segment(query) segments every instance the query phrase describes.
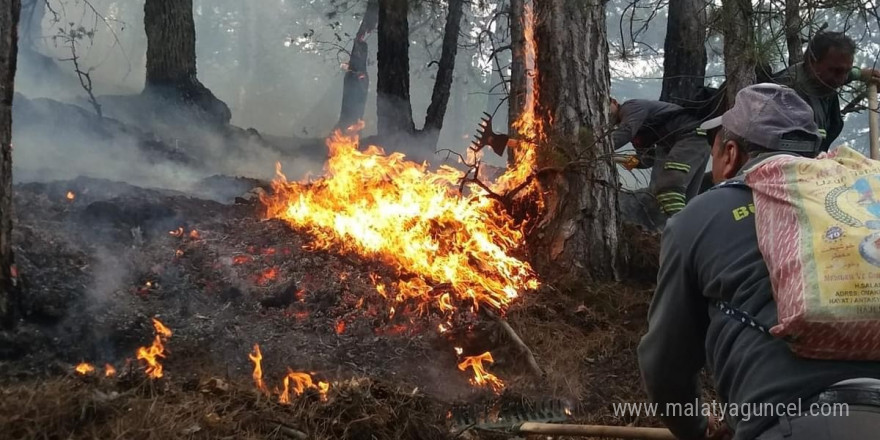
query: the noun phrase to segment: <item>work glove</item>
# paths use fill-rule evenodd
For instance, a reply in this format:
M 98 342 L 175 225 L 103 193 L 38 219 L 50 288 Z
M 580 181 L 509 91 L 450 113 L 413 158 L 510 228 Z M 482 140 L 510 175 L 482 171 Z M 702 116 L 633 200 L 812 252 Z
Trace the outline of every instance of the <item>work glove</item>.
M 615 160 L 624 168 L 629 171 L 631 171 L 636 168 L 638 168 L 641 162 L 638 157 L 639 156 L 633 155 L 629 155 L 627 156 L 619 157 Z

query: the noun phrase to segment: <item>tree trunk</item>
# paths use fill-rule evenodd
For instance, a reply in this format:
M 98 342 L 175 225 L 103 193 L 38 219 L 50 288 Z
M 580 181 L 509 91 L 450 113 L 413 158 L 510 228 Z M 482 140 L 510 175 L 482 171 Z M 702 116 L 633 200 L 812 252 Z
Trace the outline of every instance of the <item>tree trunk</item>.
M 228 106 L 213 95 L 197 78 L 196 68 L 195 33 L 192 0 L 146 0 L 144 8 L 144 21 L 147 40 L 146 81 L 144 92 L 190 105 L 201 111 L 207 121 L 220 124 L 228 124 L 231 114 Z
M 527 52 L 527 43 L 525 33 L 525 5 L 524 0 L 510 0 L 509 23 L 511 38 L 511 72 L 508 97 L 508 132 L 513 134 L 518 132 L 514 125 L 526 107 L 526 102 L 530 93 L 531 84 L 527 76 L 528 66 L 534 66 L 535 60 Z M 508 149 L 508 165 L 512 166 L 517 162 L 516 149 Z M 499 72 L 499 75 L 503 81 L 503 72 Z
M 450 0 L 448 6 L 448 14 L 445 26 L 442 49 L 430 104 L 427 110 L 425 122 L 422 133 L 431 140 L 430 145 L 436 146 L 443 123 L 450 95 L 457 51 L 458 40 L 465 0 Z
M 803 51 L 800 33 L 802 26 L 802 21 L 800 17 L 800 5 L 798 0 L 785 0 L 785 30 L 788 53 L 788 65 L 790 66 L 799 63 L 803 60 Z
M 13 305 L 17 303 L 13 268 L 14 261 L 11 242 L 12 234 L 12 109 L 14 90 L 14 80 L 17 64 L 18 42 L 18 28 L 21 6 L 20 0 L 5 0 L 0 3 L 0 64 L 0 320 L 6 328 L 14 324 Z
M 528 84 L 526 74 L 527 65 L 526 56 L 526 42 L 524 32 L 524 0 L 510 0 L 509 25 L 511 37 L 511 66 L 510 89 L 508 100 L 508 124 L 510 133 L 515 133 L 514 123 L 525 108 L 526 95 L 528 91 Z
M 547 129 L 547 141 L 538 145 L 538 168 L 550 167 L 561 171 L 549 174 L 540 181 L 545 197 L 545 214 L 529 234 L 531 253 L 536 269 L 556 285 L 573 287 L 591 281 L 616 279 L 619 224 L 617 201 L 617 172 L 613 163 L 599 158 L 609 156 L 613 151 L 605 133 L 608 123 L 610 81 L 604 0 L 541 0 L 535 2 L 535 34 L 537 57 L 537 88 L 539 92 L 536 113 Z
M 664 73 L 660 100 L 680 104 L 693 103 L 700 88 L 704 83 L 707 60 L 707 54 L 705 44 L 707 37 L 707 20 L 706 5 L 703 0 L 670 0 L 668 12 L 667 31 L 664 44 Z
M 411 133 L 415 132 L 412 116 L 410 96 L 409 57 L 408 0 L 379 0 L 378 23 L 378 42 L 377 61 L 378 65 L 377 94 L 377 129 L 379 137 L 402 133 Z
M 756 78 L 756 49 L 753 24 L 754 11 L 750 0 L 724 0 L 722 6 L 724 41 L 724 47 L 723 51 L 725 67 L 726 85 L 725 89 L 727 108 L 732 107 L 735 101 L 736 92 L 754 83 Z
M 354 41 L 346 73 L 344 79 L 342 103 L 340 115 L 336 128 L 346 128 L 363 119 L 368 95 L 370 80 L 368 74 L 367 64 L 369 52 L 369 47 L 366 40 L 369 34 L 375 30 L 378 22 L 379 0 L 369 0 L 361 23 Z

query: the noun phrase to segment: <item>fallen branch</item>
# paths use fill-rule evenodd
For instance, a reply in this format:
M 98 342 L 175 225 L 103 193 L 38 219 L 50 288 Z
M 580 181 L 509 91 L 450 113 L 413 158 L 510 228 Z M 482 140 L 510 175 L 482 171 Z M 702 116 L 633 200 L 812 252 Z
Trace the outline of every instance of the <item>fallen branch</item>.
M 496 321 L 506 332 L 514 344 L 526 358 L 529 366 L 534 373 L 540 378 L 544 378 L 545 374 L 538 364 L 531 350 L 522 340 L 512 327 L 503 319 L 487 308 L 482 308 L 483 312 L 490 318 Z

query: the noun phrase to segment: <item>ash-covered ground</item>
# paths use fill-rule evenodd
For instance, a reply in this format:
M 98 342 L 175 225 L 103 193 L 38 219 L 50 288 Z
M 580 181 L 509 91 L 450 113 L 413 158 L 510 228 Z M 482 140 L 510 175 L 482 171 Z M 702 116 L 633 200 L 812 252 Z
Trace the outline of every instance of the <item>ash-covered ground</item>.
M 447 321 L 437 313 L 418 313 L 417 304 L 395 304 L 380 296 L 370 279 L 394 280 L 404 275 L 380 263 L 349 254 L 310 250 L 311 237 L 276 220 L 265 220 L 259 200 L 245 196 L 259 181 L 218 177 L 204 180 L 194 194 L 148 189 L 117 182 L 85 178 L 47 183 L 18 184 L 14 189 L 14 247 L 22 290 L 22 315 L 15 330 L 0 333 L 0 391 L 6 404 L 0 406 L 0 432 L 17 433 L 13 438 L 296 438 L 298 432 L 316 438 L 452 438 L 449 408 L 458 403 L 494 400 L 497 394 L 469 383 L 472 371 L 459 371 L 456 347 L 462 347 L 464 357 L 490 351 L 496 362 L 484 366 L 506 383 L 501 400 L 558 398 L 572 405 L 577 420 L 613 424 L 652 424 L 650 420 L 622 420 L 612 415 L 612 402 L 643 400 L 634 350 L 645 324 L 651 285 L 633 283 L 586 287 L 583 292 L 559 292 L 549 287 L 525 294 L 509 311 L 506 319 L 533 351 L 546 376 L 538 379 L 498 324 L 480 313 L 458 312 L 454 330 L 441 334 L 437 326 Z M 256 343 L 261 347 L 263 378 L 270 389 L 279 388 L 288 368 L 332 384 L 326 401 L 306 394 L 289 405 L 280 405 L 256 391 L 252 381 L 253 364 L 248 357 Z M 134 352 L 154 339 L 152 318 L 157 318 L 174 332 L 165 344 L 164 378 L 147 380 Z M 78 376 L 72 369 L 80 362 L 114 366 L 120 373 L 113 379 Z M 130 412 L 146 411 L 138 423 L 131 420 Z

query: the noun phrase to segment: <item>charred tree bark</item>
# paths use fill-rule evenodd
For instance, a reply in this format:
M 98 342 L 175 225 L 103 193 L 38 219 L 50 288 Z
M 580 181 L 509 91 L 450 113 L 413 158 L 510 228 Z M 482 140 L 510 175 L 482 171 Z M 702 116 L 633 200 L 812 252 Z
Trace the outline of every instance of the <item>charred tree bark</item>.
M 340 115 L 336 128 L 346 128 L 363 119 L 367 100 L 370 80 L 368 74 L 367 64 L 369 52 L 369 47 L 366 40 L 369 34 L 375 30 L 378 22 L 379 0 L 369 0 L 365 12 L 354 41 L 346 73 L 344 79 L 342 103 Z
M 0 54 L 0 322 L 9 327 L 13 322 L 13 304 L 17 304 L 13 269 L 14 261 L 11 243 L 12 233 L 12 109 L 14 90 L 14 78 L 17 65 L 18 43 L 18 28 L 21 6 L 20 0 L 5 0 L 0 3 Z
M 548 174 L 539 181 L 546 196 L 545 214 L 529 235 L 531 253 L 536 269 L 560 286 L 576 286 L 589 281 L 616 279 L 619 226 L 616 191 L 618 178 L 615 166 L 609 160 L 601 160 L 614 152 L 605 132 L 608 124 L 610 81 L 607 41 L 605 31 L 605 4 L 603 0 L 543 0 L 535 2 L 535 34 L 537 57 L 537 116 L 542 119 L 547 132 L 547 140 L 538 146 L 538 168 L 549 167 L 560 171 Z
M 743 88 L 755 83 L 757 59 L 753 25 L 754 11 L 750 0 L 724 0 L 722 5 L 724 45 L 723 53 L 724 57 L 726 82 L 725 95 L 727 108 L 733 107 L 735 100 L 736 93 Z
M 188 105 L 199 111 L 206 121 L 224 125 L 229 123 L 231 113 L 227 105 L 220 100 L 197 79 L 195 43 L 196 39 L 192 0 L 146 0 L 144 8 L 144 22 L 147 39 L 146 82 L 144 93 Z
M 664 74 L 660 100 L 679 104 L 691 103 L 696 99 L 700 87 L 704 85 L 707 57 L 705 43 L 707 36 L 707 20 L 706 5 L 703 0 L 669 0 L 667 31 L 664 44 Z
M 788 65 L 790 66 L 799 63 L 803 60 L 803 52 L 800 32 L 802 28 L 802 21 L 800 15 L 800 5 L 798 0 L 785 0 L 785 30 L 788 53 Z
M 409 53 L 408 0 L 379 0 L 378 19 L 378 42 L 377 61 L 378 65 L 377 94 L 377 129 L 379 137 L 400 133 L 414 133 L 414 127 L 410 100 Z
M 430 144 L 436 146 L 443 123 L 449 100 L 453 79 L 459 34 L 465 0 L 450 0 L 448 6 L 448 13 L 443 37 L 442 49 L 430 104 L 427 110 L 425 122 L 422 133 L 430 139 Z

